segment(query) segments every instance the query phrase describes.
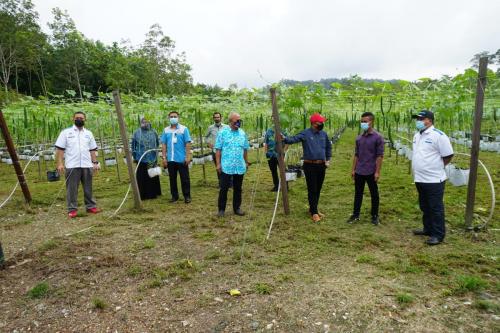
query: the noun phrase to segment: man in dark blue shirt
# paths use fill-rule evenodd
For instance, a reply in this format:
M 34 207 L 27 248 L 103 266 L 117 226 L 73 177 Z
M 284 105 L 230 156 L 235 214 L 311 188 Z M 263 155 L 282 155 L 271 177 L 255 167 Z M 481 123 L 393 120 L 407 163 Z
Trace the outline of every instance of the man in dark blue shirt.
M 310 118 L 311 127 L 294 136 L 283 138 L 286 144 L 302 143 L 304 164 L 303 167 L 305 175 L 308 192 L 309 210 L 311 217 L 314 222 L 319 222 L 321 219 L 318 209 L 318 204 L 321 190 L 325 176 L 325 171 L 330 163 L 332 145 L 326 133 L 323 129 L 326 118 L 315 112 Z

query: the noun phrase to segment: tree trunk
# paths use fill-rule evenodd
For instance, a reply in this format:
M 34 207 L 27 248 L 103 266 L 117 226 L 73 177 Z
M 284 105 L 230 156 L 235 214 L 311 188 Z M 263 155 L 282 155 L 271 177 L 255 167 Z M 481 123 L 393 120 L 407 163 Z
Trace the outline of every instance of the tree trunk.
M 29 95 L 32 96 L 32 81 L 31 70 L 32 69 L 28 70 L 28 81 Z
M 15 85 L 16 93 L 19 93 L 18 84 L 18 66 L 16 62 L 15 67 Z
M 81 88 L 79 77 L 78 68 L 75 60 L 74 62 L 75 68 L 76 79 L 77 83 L 77 87 L 79 92 L 80 100 L 83 101 L 82 89 Z
M 44 75 L 42 62 L 40 57 L 37 57 L 38 62 L 40 67 L 40 74 L 39 76 L 37 72 L 37 76 L 40 82 L 44 96 L 46 97 L 48 96 L 47 87 L 46 87 Z

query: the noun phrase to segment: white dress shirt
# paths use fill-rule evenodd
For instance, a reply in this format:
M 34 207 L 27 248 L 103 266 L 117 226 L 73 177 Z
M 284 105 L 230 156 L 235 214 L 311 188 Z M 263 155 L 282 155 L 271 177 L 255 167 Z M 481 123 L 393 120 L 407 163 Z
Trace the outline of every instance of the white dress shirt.
M 97 150 L 97 145 L 92 132 L 84 128 L 80 129 L 74 125 L 73 126 L 63 130 L 60 134 L 55 144 L 56 148 L 64 150 L 65 166 L 67 168 L 92 168 L 93 166 L 91 158 L 90 151 Z

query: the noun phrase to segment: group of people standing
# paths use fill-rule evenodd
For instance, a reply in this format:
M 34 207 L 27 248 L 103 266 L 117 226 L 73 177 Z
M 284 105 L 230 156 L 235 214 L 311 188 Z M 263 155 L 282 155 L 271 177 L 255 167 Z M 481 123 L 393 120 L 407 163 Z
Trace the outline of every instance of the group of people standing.
M 444 208 L 443 199 L 446 176 L 444 168 L 452 159 L 453 151 L 449 138 L 445 134 L 434 127 L 434 114 L 426 109 L 415 115 L 417 132 L 413 140 L 412 168 L 422 214 L 423 229 L 415 230 L 413 234 L 428 236 L 427 245 L 441 244 L 445 236 Z M 157 166 L 157 151 L 161 143 L 162 166 L 168 170 L 172 203 L 179 200 L 176 174 L 180 175 L 182 195 L 186 204 L 191 202 L 189 167 L 191 160 L 191 139 L 189 129 L 179 122 L 179 112 L 171 111 L 168 115 L 169 124 L 159 137 L 146 118 L 141 118 L 141 126 L 133 134 L 131 144 L 134 161 L 138 163 L 137 176 L 141 199 L 152 199 L 161 195 L 159 177 L 151 177 L 148 170 Z M 219 218 L 225 215 L 228 191 L 233 188 L 232 208 L 235 215 L 246 215 L 241 207 L 243 178 L 250 164 L 248 159 L 249 141 L 242 127 L 241 115 L 233 111 L 229 115 L 227 125 L 223 124 L 221 114 L 216 111 L 213 115 L 214 123 L 208 128 L 205 138 L 213 157 L 219 182 L 218 211 Z M 293 136 L 280 133 L 283 149 L 277 149 L 274 130 L 266 130 L 265 140 L 266 154 L 273 181 L 272 191 L 278 191 L 280 185 L 277 169 L 279 152 L 283 153 L 289 145 L 301 142 L 303 151 L 303 167 L 308 193 L 309 213 L 313 222 L 320 222 L 325 215 L 318 210 L 320 195 L 327 169 L 330 165 L 332 156 L 332 143 L 323 128 L 327 119 L 316 112 L 310 118 L 310 127 Z M 73 115 L 74 125 L 62 131 L 55 143 L 57 170 L 66 175 L 68 217 L 73 218 L 77 216 L 77 199 L 79 182 L 83 184 L 85 205 L 88 213 L 100 213 L 92 194 L 92 175 L 100 169 L 96 157 L 97 145 L 91 132 L 84 127 L 85 115 L 82 111 Z M 368 184 L 371 197 L 371 224 L 379 225 L 379 195 L 378 186 L 384 153 L 384 138 L 373 127 L 375 116 L 369 112 L 361 114 L 360 125 L 362 133 L 356 137 L 351 174 L 355 189 L 353 211 L 347 222 L 352 223 L 359 222 L 365 184 Z

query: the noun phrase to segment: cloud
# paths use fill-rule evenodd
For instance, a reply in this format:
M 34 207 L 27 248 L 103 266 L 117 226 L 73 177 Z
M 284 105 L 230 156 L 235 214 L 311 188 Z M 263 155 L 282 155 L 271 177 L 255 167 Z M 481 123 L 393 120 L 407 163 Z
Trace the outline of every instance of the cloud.
M 346 76 L 356 73 L 364 77 L 415 79 L 422 77 L 438 77 L 444 74 L 452 75 L 468 67 L 471 56 L 483 50 L 496 51 L 500 46 L 500 26 L 497 22 L 500 11 L 500 0 L 478 0 L 473 2 L 464 0 L 419 1 L 407 0 L 332 0 L 300 1 L 230 0 L 137 1 L 127 0 L 87 1 L 34 0 L 44 26 L 51 18 L 50 9 L 56 6 L 67 9 L 77 26 L 87 37 L 109 43 L 127 38 L 134 44 L 140 44 L 152 23 L 159 23 L 166 34 L 175 40 L 178 50 L 186 52 L 188 62 L 192 65 L 194 81 L 225 86 L 236 82 L 241 88 L 265 85 L 258 72 L 268 81 L 274 82 L 284 78 L 304 80 Z

